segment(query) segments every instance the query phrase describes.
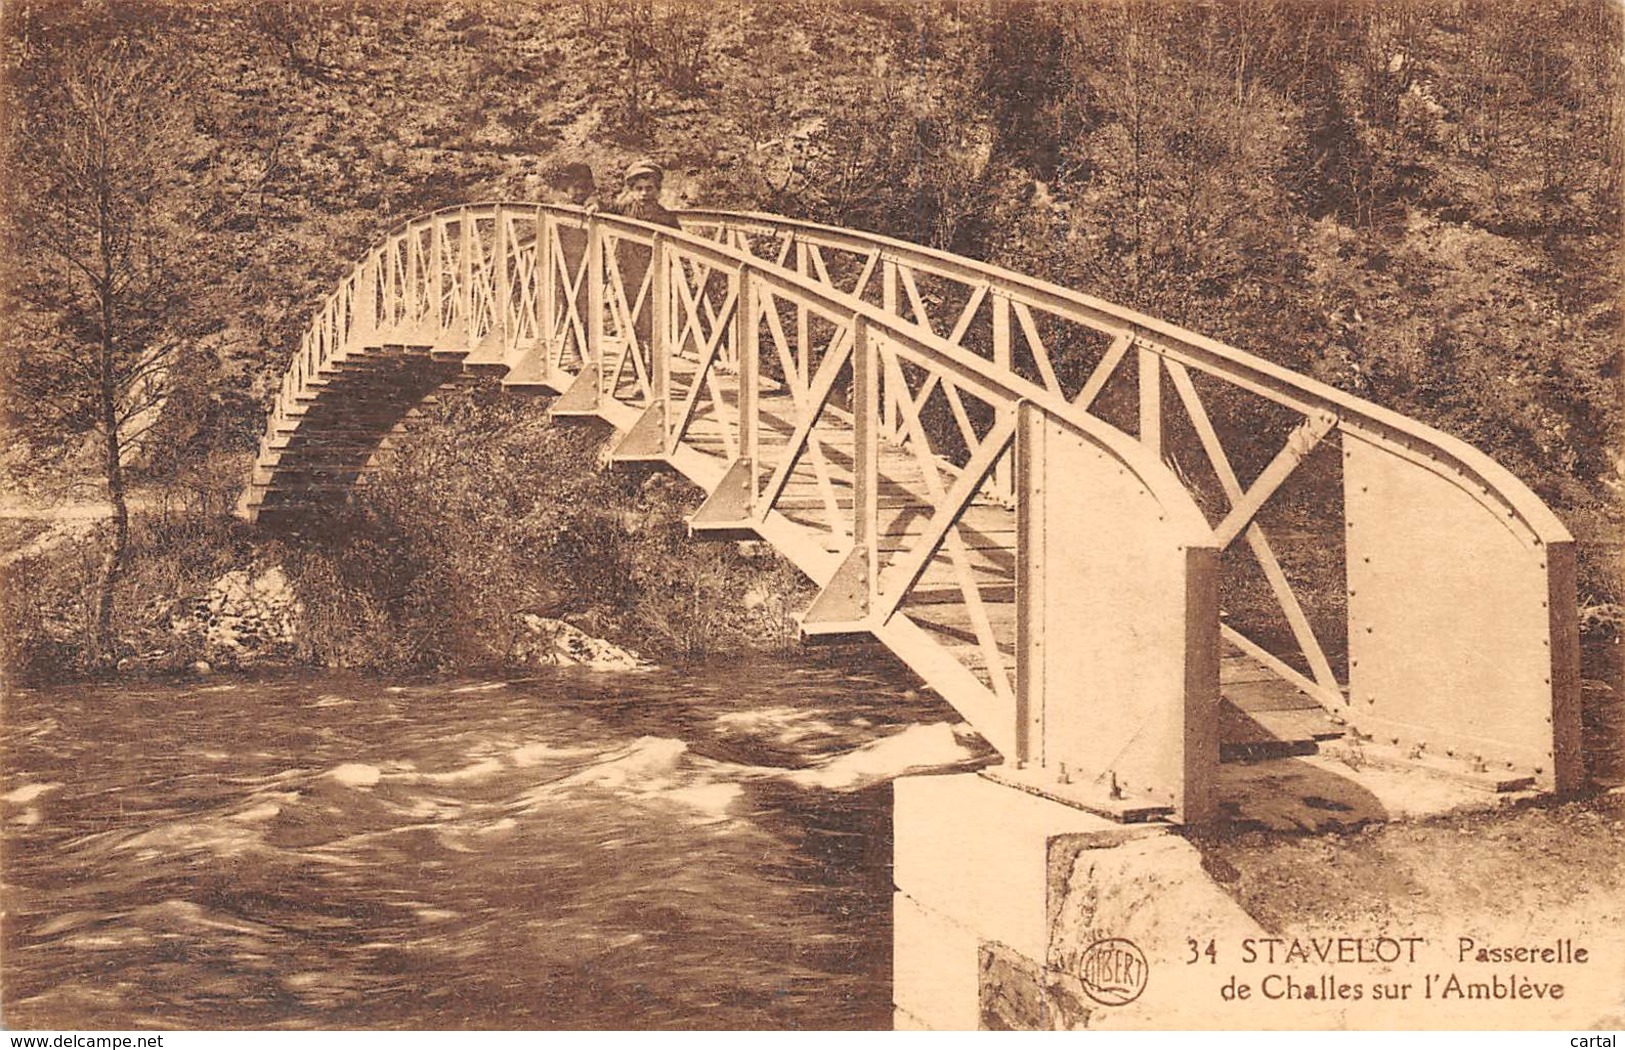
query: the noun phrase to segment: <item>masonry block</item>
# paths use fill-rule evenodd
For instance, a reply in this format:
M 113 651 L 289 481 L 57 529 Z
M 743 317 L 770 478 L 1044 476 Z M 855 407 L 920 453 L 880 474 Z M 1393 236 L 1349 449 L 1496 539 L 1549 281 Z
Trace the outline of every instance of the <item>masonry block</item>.
M 978 936 L 976 932 L 898 891 L 894 896 L 893 930 L 894 942 L 893 1002 L 897 1009 L 907 1014 L 909 1026 L 932 1030 L 976 1030 L 979 1026 Z
M 1162 834 L 1159 828 L 1126 827 L 1098 816 L 997 784 L 976 774 L 946 776 L 904 777 L 894 782 L 894 881 L 898 889 L 923 905 L 975 931 L 983 939 L 1002 943 L 1032 958 L 1043 959 L 1047 945 L 1047 861 L 1051 838 L 1065 834 L 1103 842 L 1121 842 L 1125 837 Z

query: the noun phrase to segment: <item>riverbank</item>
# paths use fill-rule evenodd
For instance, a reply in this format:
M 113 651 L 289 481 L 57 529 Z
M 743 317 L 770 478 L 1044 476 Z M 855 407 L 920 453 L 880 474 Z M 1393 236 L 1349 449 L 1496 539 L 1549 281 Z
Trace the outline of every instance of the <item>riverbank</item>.
M 470 383 L 442 392 L 421 425 L 383 453 L 347 508 L 318 534 L 290 535 L 198 509 L 232 505 L 243 472 L 220 468 L 221 490 L 186 503 L 149 492 L 136 499 L 130 565 L 115 601 L 113 661 L 90 667 L 88 604 L 100 567 L 100 541 L 82 499 L 70 505 L 72 519 L 39 535 L 16 529 L 22 549 L 0 550 L 7 676 L 18 683 L 63 682 L 88 675 L 173 676 L 275 668 L 350 669 L 385 675 L 506 673 L 575 663 L 623 670 L 649 662 L 674 665 L 798 647 L 795 615 L 811 604 L 815 590 L 791 565 L 760 544 L 708 543 L 690 537 L 685 523 L 703 496 L 669 471 L 607 463 L 608 427 L 598 423 L 549 421 L 547 399 L 516 397 L 491 383 Z M 1618 607 L 1583 587 L 1581 611 L 1584 747 L 1589 778 L 1600 784 L 1625 783 L 1625 717 Z M 1581 534 L 1581 546 L 1598 563 L 1611 547 Z
M 277 666 L 356 669 L 380 673 L 480 673 L 575 661 L 589 638 L 646 660 L 680 663 L 739 653 L 783 650 L 796 644 L 794 614 L 811 602 L 812 588 L 790 564 L 755 545 L 692 542 L 685 527 L 702 494 L 663 471 L 609 469 L 603 452 L 607 427 L 548 422 L 545 403 L 476 386 L 445 393 L 426 425 L 384 454 L 349 508 L 318 535 L 284 535 L 156 499 L 145 500 L 133 518 L 129 565 L 115 602 L 113 660 L 104 669 L 89 666 L 89 597 L 100 569 L 100 537 L 94 516 L 78 515 L 68 524 L 18 521 L 1 556 L 6 674 L 17 682 L 61 681 L 111 669 L 130 674 L 179 674 L 204 664 L 212 670 Z M 607 649 L 597 657 L 625 663 Z M 225 493 L 208 505 L 229 506 Z

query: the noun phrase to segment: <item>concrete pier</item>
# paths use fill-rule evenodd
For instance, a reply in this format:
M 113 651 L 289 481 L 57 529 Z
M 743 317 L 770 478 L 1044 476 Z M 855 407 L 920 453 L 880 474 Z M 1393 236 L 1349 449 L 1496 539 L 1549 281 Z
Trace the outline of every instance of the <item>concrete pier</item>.
M 996 783 L 975 774 L 903 778 L 894 782 L 894 995 L 896 1028 L 965 1030 L 987 1027 L 1055 1027 L 1037 987 L 1049 950 L 1052 871 L 1070 852 L 1166 835 L 1159 825 L 1124 825 Z M 1037 1016 L 1012 1016 L 1011 1005 L 999 1001 L 1003 995 L 1020 997 Z

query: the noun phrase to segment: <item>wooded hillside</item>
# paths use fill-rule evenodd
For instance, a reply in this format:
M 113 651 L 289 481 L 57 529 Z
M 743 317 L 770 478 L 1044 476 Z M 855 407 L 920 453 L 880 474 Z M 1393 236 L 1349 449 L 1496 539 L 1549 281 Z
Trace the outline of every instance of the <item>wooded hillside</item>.
M 78 293 L 65 202 L 76 184 L 46 166 L 76 76 L 124 76 L 117 141 L 143 143 L 129 209 L 126 351 L 164 347 L 163 410 L 131 466 L 156 479 L 232 474 L 255 441 L 270 394 L 313 304 L 367 245 L 401 219 L 461 200 L 545 197 L 549 172 L 584 159 L 608 186 L 630 158 L 652 155 L 668 167 L 667 202 L 758 209 L 880 231 L 999 263 L 1159 315 L 1426 420 L 1487 449 L 1553 503 L 1585 540 L 1611 539 L 1619 490 L 1619 255 L 1622 126 L 1619 5 L 1601 0 L 1389 0 L 1138 0 L 1134 2 L 811 0 L 720 5 L 682 0 L 508 0 L 498 3 L 212 0 L 202 3 L 18 3 L 7 6 L 3 38 L 6 201 L 4 382 L 13 484 L 95 468 L 95 414 L 63 389 L 62 361 L 87 360 L 98 330 L 93 298 Z M 1618 601 L 1607 572 L 1588 572 L 1582 601 Z

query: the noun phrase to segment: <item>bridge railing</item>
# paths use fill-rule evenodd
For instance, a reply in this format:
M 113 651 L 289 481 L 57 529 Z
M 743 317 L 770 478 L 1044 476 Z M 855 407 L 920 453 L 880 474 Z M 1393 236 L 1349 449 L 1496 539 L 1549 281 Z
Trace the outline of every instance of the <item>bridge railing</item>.
M 792 557 L 808 540 L 773 529 L 799 463 L 811 464 L 816 541 L 841 555 L 802 624 L 808 634 L 875 632 L 913 663 L 930 663 L 937 644 L 906 628 L 905 601 L 917 594 L 929 564 L 947 562 L 950 598 L 966 610 L 980 665 L 944 693 L 1007 755 L 1084 790 L 1125 793 L 1173 807 L 1187 820 L 1209 813 L 1216 760 L 1217 625 L 1210 531 L 1175 476 L 1137 444 L 1038 386 L 969 353 L 945 339 L 836 289 L 725 246 L 663 232 L 640 238 L 607 234 L 606 253 L 630 240 L 652 253 L 645 286 L 632 289 L 612 270 L 605 281 L 611 300 L 652 302 L 650 383 L 615 387 L 616 396 L 639 400 L 641 414 L 613 454 L 620 459 L 667 459 L 696 436 L 696 406 L 705 395 L 731 465 L 693 521 L 698 530 L 770 532 Z M 1011 452 L 1022 466 L 1011 568 L 1021 577 L 1014 624 L 995 624 L 988 593 L 999 585 L 978 577 L 967 514 Z M 906 472 L 929 510 L 901 533 L 890 533 L 880 502 Z M 956 407 L 956 430 L 929 431 L 914 405 L 925 382 L 945 391 Z M 766 449 L 765 394 L 790 403 L 777 448 Z M 904 463 L 882 467 L 887 401 L 897 405 L 897 449 Z M 709 386 L 721 366 L 737 372 L 736 396 L 731 402 Z M 633 324 L 611 324 L 637 344 Z
M 1572 537 L 1546 506 L 1517 479 L 1477 449 L 1428 426 L 1243 351 L 1137 312 L 1015 272 L 880 236 L 765 215 L 698 211 L 684 214 L 688 226 L 868 300 L 1012 371 L 1129 432 L 1176 470 L 1209 515 L 1224 561 L 1227 605 L 1236 593 L 1267 592 L 1279 614 L 1254 633 L 1234 607 L 1223 628 L 1224 639 L 1264 662 L 1372 738 L 1410 751 L 1465 759 L 1477 767 L 1532 773 L 1544 786 L 1573 787 L 1581 776 L 1578 742 L 1578 662 Z M 1299 565 L 1286 560 L 1296 536 Z
M 351 271 L 313 317 L 273 407 L 257 479 L 335 366 L 381 347 L 451 357 L 504 372 L 507 383 L 561 391 L 553 411 L 630 419 L 614 457 L 671 461 L 696 476 L 723 462 L 695 528 L 767 534 L 825 588 L 803 624 L 809 633 L 869 629 L 920 670 L 1006 755 L 1052 774 L 1168 799 L 1190 819 L 1210 811 L 1221 636 L 1377 740 L 1530 773 L 1560 789 L 1578 783 L 1577 678 L 1572 542 L 1554 516 L 1514 478 L 1476 450 L 1427 427 L 1210 339 L 1023 275 L 881 237 L 758 215 L 688 211 L 682 231 L 546 205 L 483 203 L 444 210 L 398 226 Z M 1336 559 L 1336 612 L 1346 631 L 1346 660 L 1322 644 L 1312 620 L 1329 617 L 1300 601 L 1264 517 L 1285 503 L 1288 525 Z M 972 667 L 946 659 L 903 610 L 930 563 L 949 562 L 980 656 Z M 977 576 L 973 506 L 1015 504 L 1015 624 L 990 615 L 993 589 Z M 912 458 L 933 510 L 904 539 L 880 534 L 886 448 Z M 1248 634 L 1224 580 L 1242 540 L 1287 626 Z M 1230 409 L 1239 390 L 1278 415 L 1249 431 L 1209 408 Z M 820 512 L 821 530 L 790 529 L 781 510 L 798 500 Z M 775 391 L 792 418 L 766 426 L 764 398 Z M 797 464 L 811 465 L 814 485 L 789 493 Z M 1341 493 L 1338 507 L 1317 507 L 1329 475 Z M 1309 497 L 1288 501 L 1293 477 L 1310 477 Z M 1306 508 L 1336 528 L 1303 528 Z M 1335 471 L 1302 469 L 1317 455 Z

